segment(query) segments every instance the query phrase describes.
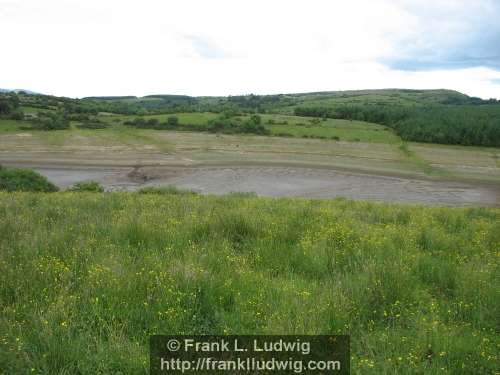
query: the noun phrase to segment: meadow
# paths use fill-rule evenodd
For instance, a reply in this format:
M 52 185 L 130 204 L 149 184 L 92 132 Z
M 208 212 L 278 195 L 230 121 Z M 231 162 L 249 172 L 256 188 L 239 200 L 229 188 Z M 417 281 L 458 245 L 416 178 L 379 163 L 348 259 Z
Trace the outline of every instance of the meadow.
M 262 123 L 272 136 L 293 137 L 329 139 L 351 141 L 397 143 L 402 140 L 385 126 L 361 121 L 356 121 L 332 119 L 317 120 L 308 117 L 274 114 L 261 114 Z M 212 112 L 194 112 L 190 113 L 175 112 L 175 113 L 147 115 L 142 116 L 101 113 L 92 117 L 97 121 L 115 128 L 127 122 L 139 117 L 148 120 L 154 119 L 165 123 L 169 117 L 175 116 L 178 120 L 180 125 L 184 126 L 186 131 L 192 130 L 189 126 L 197 126 L 208 127 L 209 121 L 217 119 L 220 115 Z M 23 130 L 32 126 L 28 121 L 0 119 L 0 133 Z M 37 113 L 53 113 L 53 109 L 22 106 L 22 111 L 27 115 L 36 117 Z M 244 122 L 250 118 L 249 114 L 240 114 L 234 117 L 239 121 Z M 74 129 L 82 124 L 78 121 L 72 121 L 71 127 Z
M 498 371 L 499 283 L 500 209 L 448 208 L 382 204 L 343 200 L 266 199 L 239 194 L 220 197 L 179 194 L 113 193 L 0 193 L 0 374 L 148 374 L 148 335 L 157 334 L 203 333 L 208 334 L 351 334 L 352 373 L 359 374 L 386 373 L 409 374 L 492 374 Z
M 271 136 L 328 139 L 351 141 L 390 143 L 401 142 L 401 139 L 390 130 L 384 126 L 360 121 L 355 121 L 331 119 L 327 119 L 320 121 L 315 121 L 307 117 L 273 114 L 265 114 L 261 115 L 263 126 L 269 130 Z M 190 130 L 189 125 L 198 125 L 207 126 L 209 121 L 216 119 L 219 115 L 215 113 L 205 112 L 200 112 L 196 113 L 177 113 L 158 115 L 149 115 L 143 116 L 145 120 L 154 119 L 163 122 L 167 121 L 168 117 L 174 116 L 178 118 L 179 124 L 185 126 L 186 131 Z M 100 120 L 111 125 L 122 124 L 135 118 L 134 116 L 124 116 L 120 115 L 110 116 L 106 116 L 100 115 Z M 235 117 L 242 122 L 250 118 L 250 115 L 239 115 Z

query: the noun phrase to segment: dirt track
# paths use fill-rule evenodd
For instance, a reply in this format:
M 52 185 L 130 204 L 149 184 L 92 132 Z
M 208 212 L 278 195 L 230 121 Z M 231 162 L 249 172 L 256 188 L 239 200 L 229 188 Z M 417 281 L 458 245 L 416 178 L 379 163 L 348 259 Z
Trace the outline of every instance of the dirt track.
M 175 167 L 168 166 L 150 167 L 91 167 L 69 166 L 33 167 L 63 189 L 78 181 L 87 180 L 98 180 L 108 191 L 133 190 L 146 186 L 172 185 L 197 191 L 204 194 L 223 194 L 231 192 L 254 192 L 262 196 L 291 196 L 313 198 L 324 198 L 343 197 L 357 199 L 459 206 L 473 205 L 490 206 L 500 206 L 500 189 L 495 186 L 482 185 L 454 182 L 423 180 L 346 172 L 334 170 L 283 166 L 221 166 Z

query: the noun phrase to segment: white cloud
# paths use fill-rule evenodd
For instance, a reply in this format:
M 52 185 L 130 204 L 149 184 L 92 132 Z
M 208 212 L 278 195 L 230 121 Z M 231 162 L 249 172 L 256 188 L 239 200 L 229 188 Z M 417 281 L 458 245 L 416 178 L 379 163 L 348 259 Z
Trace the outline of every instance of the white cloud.
M 398 52 L 404 40 L 409 46 L 422 44 L 426 49 L 433 40 L 440 41 L 449 34 L 442 29 L 433 37 L 431 28 L 420 34 L 422 20 L 413 7 L 419 2 L 404 0 L 298 1 L 176 0 L 172 1 L 84 0 L 0 0 L 0 35 L 9 36 L 2 40 L 3 55 L 0 59 L 0 87 L 19 87 L 52 94 L 71 96 L 104 95 L 142 95 L 156 93 L 174 93 L 194 95 L 215 95 L 292 92 L 392 87 L 415 88 L 449 88 L 484 97 L 500 97 L 500 86 L 493 83 L 500 75 L 494 69 L 481 68 L 412 72 L 392 70 L 380 62 L 412 55 L 408 50 Z M 461 9 L 459 2 L 450 0 L 434 0 L 454 9 Z

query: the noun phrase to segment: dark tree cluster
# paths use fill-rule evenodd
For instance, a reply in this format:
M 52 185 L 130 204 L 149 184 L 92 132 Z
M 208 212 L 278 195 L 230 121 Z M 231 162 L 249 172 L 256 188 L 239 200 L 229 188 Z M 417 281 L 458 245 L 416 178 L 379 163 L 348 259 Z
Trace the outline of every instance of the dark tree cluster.
M 124 101 L 101 100 L 85 99 L 75 99 L 63 97 L 59 97 L 44 95 L 30 95 L 24 94 L 16 96 L 22 105 L 28 106 L 45 110 L 55 110 L 62 109 L 68 114 L 81 114 L 96 115 L 101 112 L 117 113 L 126 115 L 143 114 L 147 113 L 144 109 L 134 103 L 128 103 Z
M 227 114 L 223 114 L 216 119 L 210 120 L 208 124 L 208 131 L 215 133 L 236 134 L 248 134 L 269 135 L 270 132 L 262 123 L 261 117 L 258 115 L 253 115 L 249 118 L 243 120 L 237 117 L 228 117 Z
M 193 124 L 180 124 L 176 116 L 169 116 L 166 121 L 162 122 L 155 118 L 146 119 L 142 117 L 138 117 L 133 120 L 124 122 L 125 125 L 132 126 L 139 128 L 149 129 L 168 130 L 193 131 L 230 134 L 252 134 L 269 135 L 270 131 L 263 125 L 259 115 L 253 115 L 249 118 L 243 120 L 227 112 L 210 121 L 205 125 Z
M 404 140 L 411 141 L 448 144 L 491 146 L 496 147 L 500 146 L 500 106 L 487 105 L 479 106 L 419 106 L 413 107 L 378 105 L 347 105 L 349 106 L 326 107 L 296 107 L 295 115 L 304 116 L 365 121 L 385 125 L 394 129 L 397 134 Z
M 20 107 L 20 103 L 19 99 L 17 95 L 13 93 L 8 93 L 6 94 L 0 94 L 0 118 L 5 118 L 10 119 L 21 120 L 25 117 Z
M 41 130 L 60 130 L 69 129 L 70 125 L 70 122 L 65 112 L 61 110 L 54 112 L 39 112 L 36 118 L 32 120 L 33 128 Z
M 227 98 L 227 102 L 240 110 L 244 112 L 253 112 L 264 113 L 269 111 L 278 106 L 287 106 L 292 105 L 296 102 L 290 97 L 282 94 L 278 95 L 259 95 L 249 94 L 251 95 L 237 96 L 230 96 Z

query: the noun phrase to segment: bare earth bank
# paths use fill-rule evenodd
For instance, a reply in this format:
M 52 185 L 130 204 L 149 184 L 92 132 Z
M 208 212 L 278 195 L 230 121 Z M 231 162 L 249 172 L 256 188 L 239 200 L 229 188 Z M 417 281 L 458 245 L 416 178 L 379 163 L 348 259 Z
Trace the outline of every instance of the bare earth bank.
M 388 176 L 372 175 L 334 170 L 284 166 L 213 166 L 179 167 L 160 166 L 156 167 L 112 167 L 98 166 L 94 167 L 76 166 L 39 166 L 33 168 L 62 188 L 66 188 L 79 181 L 88 180 L 97 180 L 109 191 L 125 190 L 132 191 L 142 187 L 171 185 L 196 191 L 205 194 L 224 194 L 232 192 L 254 192 L 261 196 L 282 197 L 331 198 L 338 197 L 395 202 L 417 203 L 456 206 L 478 205 L 483 206 L 500 206 L 500 188 L 496 186 L 456 182 L 423 180 Z

